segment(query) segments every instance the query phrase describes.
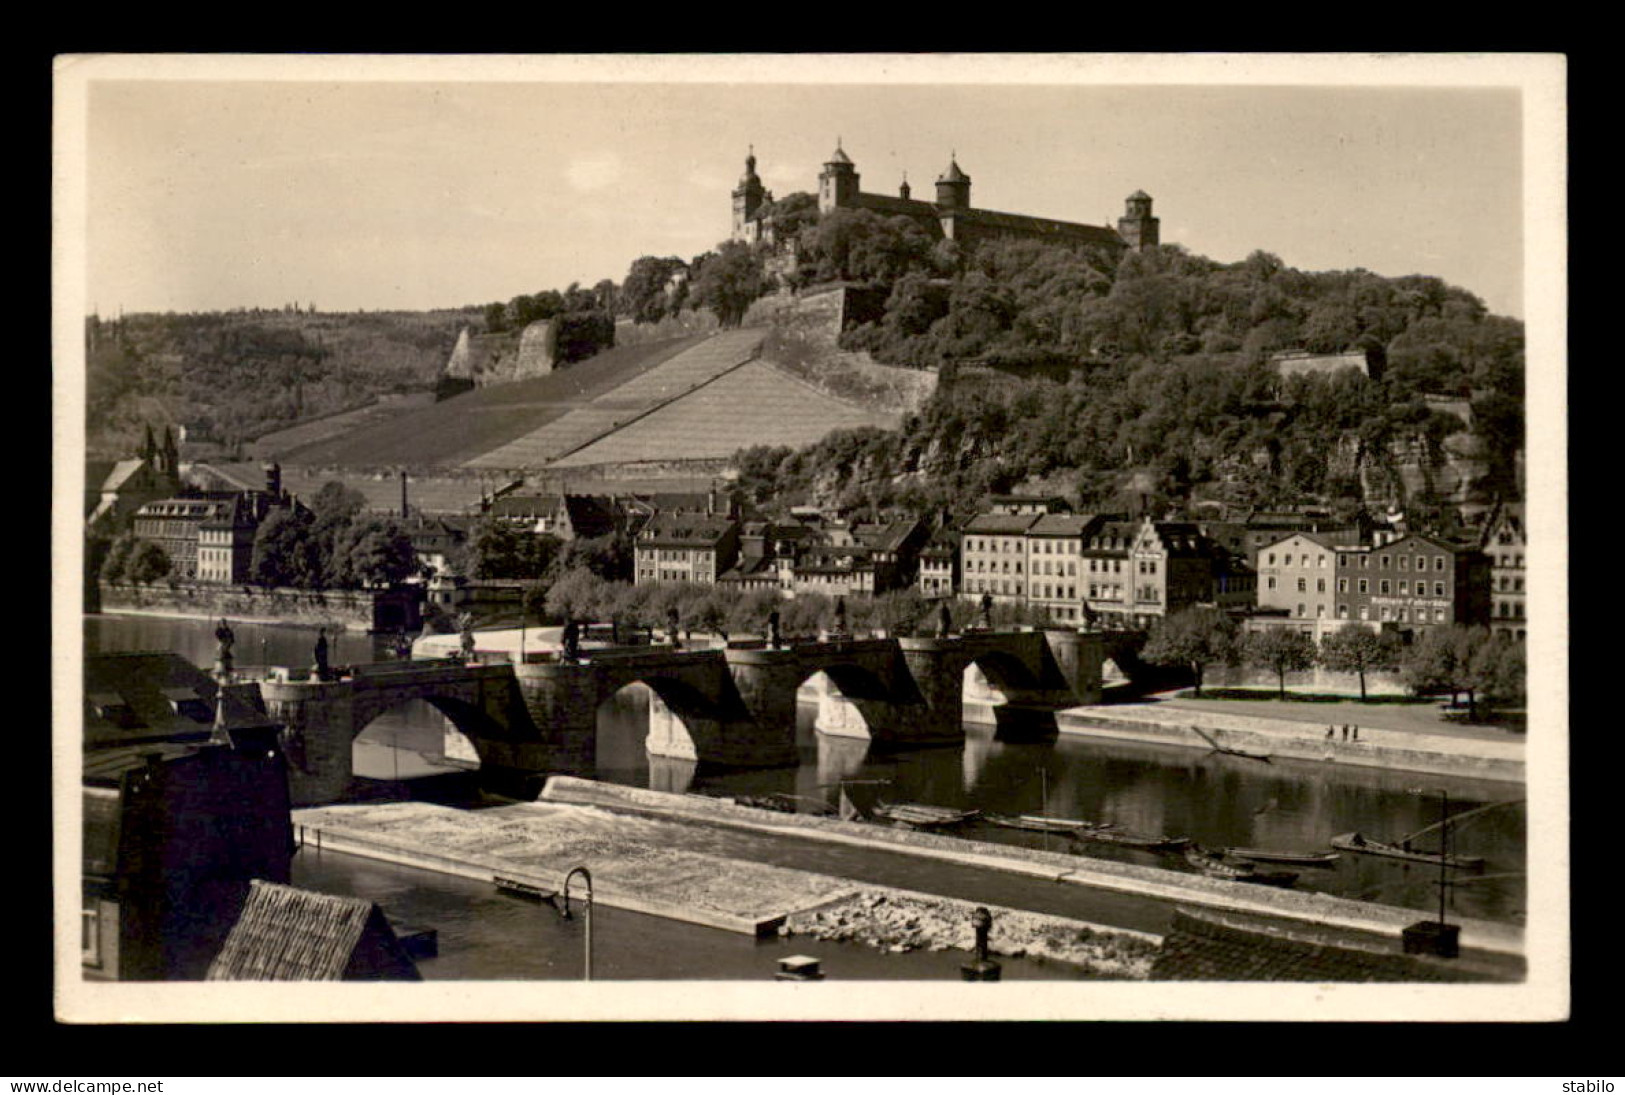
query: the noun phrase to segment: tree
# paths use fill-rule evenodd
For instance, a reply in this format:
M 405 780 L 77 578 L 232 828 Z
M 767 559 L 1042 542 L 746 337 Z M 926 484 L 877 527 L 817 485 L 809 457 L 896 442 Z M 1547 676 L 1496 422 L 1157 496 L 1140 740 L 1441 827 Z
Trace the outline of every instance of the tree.
M 1277 674 L 1279 699 L 1285 699 L 1284 681 L 1286 673 L 1311 669 L 1315 663 L 1315 645 L 1307 633 L 1287 628 L 1273 627 L 1249 635 L 1243 645 L 1243 655 L 1248 664 L 1267 669 Z
M 1374 632 L 1356 623 L 1351 623 L 1325 636 L 1320 644 L 1320 661 L 1327 669 L 1338 672 L 1355 672 L 1359 678 L 1361 702 L 1366 700 L 1366 672 L 1397 668 L 1400 656 L 1400 646 L 1398 638 L 1390 632 Z
M 1417 695 L 1450 693 L 1453 706 L 1462 692 L 1468 696 L 1469 720 L 1477 720 L 1477 694 L 1486 677 L 1485 670 L 1489 664 L 1481 648 L 1496 641 L 1487 628 L 1458 625 L 1429 628 L 1408 648 L 1401 667 L 1404 679 Z
M 667 312 L 667 289 L 673 275 L 686 267 L 683 261 L 675 256 L 664 257 L 643 256 L 633 261 L 618 295 L 618 306 L 622 314 L 628 316 L 638 323 L 653 323 L 661 319 Z
M 513 580 L 542 579 L 553 568 L 563 545 L 558 538 L 550 535 L 533 533 L 504 520 L 488 518 L 476 525 L 468 543 L 467 562 L 471 575 L 478 579 L 506 579 Z
M 542 602 L 549 616 L 563 621 L 578 620 L 593 620 L 605 614 L 604 609 L 609 606 L 608 598 L 614 594 L 613 586 L 586 570 L 572 570 L 565 573 L 551 584 Z
M 311 587 L 319 581 L 322 571 L 318 546 L 313 535 L 313 519 L 309 512 L 296 507 L 279 507 L 271 511 L 256 530 L 250 564 L 250 582 L 269 587 Z
M 137 542 L 132 533 L 124 532 L 115 538 L 109 548 L 100 572 L 100 577 L 109 582 L 116 583 L 125 579 L 127 566 L 131 553 Z
M 355 519 L 345 530 L 338 542 L 331 566 L 337 585 L 349 588 L 393 587 L 403 581 L 416 570 L 415 556 L 409 536 L 393 518 L 369 517 Z
M 149 541 L 139 540 L 131 548 L 124 570 L 125 580 L 140 585 L 147 585 L 169 575 L 171 570 L 171 560 L 161 547 Z
M 708 307 L 716 316 L 723 327 L 738 326 L 750 304 L 763 294 L 768 288 L 763 272 L 761 260 L 749 246 L 739 241 L 727 241 L 720 245 L 714 254 L 707 256 L 690 289 L 690 300 L 695 307 Z
M 1227 616 L 1215 609 L 1192 607 L 1165 616 L 1153 624 L 1140 657 L 1153 664 L 1182 666 L 1190 669 L 1193 675 L 1196 695 L 1200 696 L 1206 667 L 1215 664 L 1227 664 L 1233 660 L 1236 652 L 1236 633 L 1234 624 Z

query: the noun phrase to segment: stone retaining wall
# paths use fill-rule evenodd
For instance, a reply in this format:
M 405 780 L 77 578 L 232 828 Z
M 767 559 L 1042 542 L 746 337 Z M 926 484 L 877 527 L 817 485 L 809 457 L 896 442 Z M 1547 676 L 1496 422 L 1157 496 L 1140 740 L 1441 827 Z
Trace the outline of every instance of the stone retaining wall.
M 225 619 L 243 622 L 280 622 L 368 631 L 421 628 L 420 591 L 312 590 L 219 585 L 194 582 L 159 583 L 146 586 L 100 582 L 100 610 L 106 613 L 206 619 Z

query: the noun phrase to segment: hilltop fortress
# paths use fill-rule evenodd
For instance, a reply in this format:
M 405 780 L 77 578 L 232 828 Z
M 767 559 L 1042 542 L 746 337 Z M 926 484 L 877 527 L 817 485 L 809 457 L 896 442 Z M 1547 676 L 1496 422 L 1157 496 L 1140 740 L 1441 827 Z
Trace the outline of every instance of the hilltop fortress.
M 896 196 L 862 192 L 856 166 L 839 144 L 818 177 L 818 208 L 820 216 L 837 209 L 865 209 L 885 217 L 902 216 L 910 217 L 935 238 L 954 240 L 969 248 L 989 240 L 1031 239 L 1054 243 L 1103 246 L 1116 250 L 1142 250 L 1159 244 L 1161 223 L 1152 213 L 1152 197 L 1140 190 L 1127 197 L 1125 216 L 1118 220 L 1116 228 L 1083 224 L 974 208 L 970 200 L 971 180 L 952 155 L 948 166 L 935 183 L 935 201 L 914 200 L 905 177 Z M 765 189 L 757 173 L 753 148 L 746 157 L 745 173 L 732 193 L 733 222 L 732 239 L 749 243 L 775 241 L 773 195 Z

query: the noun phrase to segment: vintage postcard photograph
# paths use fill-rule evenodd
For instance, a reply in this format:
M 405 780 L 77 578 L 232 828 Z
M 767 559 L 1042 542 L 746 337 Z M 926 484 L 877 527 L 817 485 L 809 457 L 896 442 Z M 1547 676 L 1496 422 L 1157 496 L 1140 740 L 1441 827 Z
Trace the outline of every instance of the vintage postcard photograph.
M 68 55 L 56 59 L 53 231 L 55 1014 L 64 1022 L 795 1019 L 1561 1020 L 1569 1016 L 1566 65 L 1561 55 L 765 54 L 497 56 Z

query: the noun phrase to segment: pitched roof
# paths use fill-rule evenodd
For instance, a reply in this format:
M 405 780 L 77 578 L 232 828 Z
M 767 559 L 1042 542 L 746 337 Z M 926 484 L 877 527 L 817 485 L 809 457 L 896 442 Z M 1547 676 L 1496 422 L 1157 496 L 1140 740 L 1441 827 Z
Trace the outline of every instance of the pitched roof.
M 205 977 L 212 981 L 335 981 L 343 979 L 421 979 L 377 905 L 363 899 L 325 894 L 255 879 L 238 917 Z
M 172 651 L 88 654 L 85 659 L 83 675 L 84 695 L 84 741 L 87 748 L 165 741 L 202 741 L 210 736 L 218 685 L 209 675 Z M 185 703 L 185 694 L 195 696 L 195 700 Z
M 999 514 L 985 513 L 975 515 L 962 528 L 962 532 L 968 534 L 1009 534 L 1024 533 L 1043 515 L 1033 514 Z
M 1179 910 L 1151 970 L 1150 981 L 1214 981 L 1368 982 L 1455 982 L 1487 979 L 1442 960 L 1430 960 L 1401 953 L 1397 939 L 1358 940 L 1350 936 L 1227 915 Z
M 980 225 L 1000 231 L 1081 241 L 1120 248 L 1124 246 L 1123 238 L 1112 228 L 971 208 L 960 210 L 942 210 L 943 216 L 974 225 Z
M 1094 525 L 1102 519 L 1097 515 L 1060 513 L 1043 514 L 1028 530 L 1028 536 L 1065 537 L 1082 537 Z

